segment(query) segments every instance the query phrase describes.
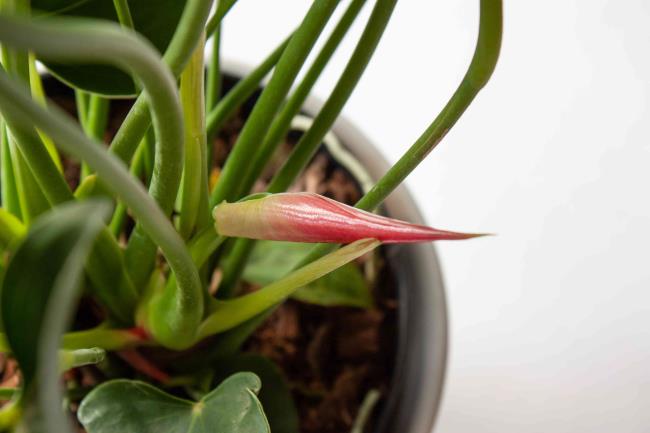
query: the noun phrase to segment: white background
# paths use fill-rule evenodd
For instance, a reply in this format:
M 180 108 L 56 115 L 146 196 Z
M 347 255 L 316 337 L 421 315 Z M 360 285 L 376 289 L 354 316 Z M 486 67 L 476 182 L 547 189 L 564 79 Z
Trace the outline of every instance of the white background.
M 451 325 L 450 365 L 444 399 L 436 431 L 450 433 L 493 432 L 642 432 L 650 430 L 650 193 L 650 2 L 646 0 L 506 0 L 504 41 L 501 59 L 492 81 L 453 130 L 407 181 L 429 223 L 440 228 L 495 232 L 499 236 L 466 242 L 438 244 L 449 298 Z M 476 36 L 479 0 L 401 0 L 373 61 L 343 113 L 356 123 L 390 161 L 395 161 L 431 121 L 454 90 L 469 63 Z M 254 65 L 298 23 L 310 2 L 305 0 L 241 0 L 225 21 L 223 53 L 227 59 Z M 322 98 L 333 87 L 369 11 L 368 6 L 314 91 Z

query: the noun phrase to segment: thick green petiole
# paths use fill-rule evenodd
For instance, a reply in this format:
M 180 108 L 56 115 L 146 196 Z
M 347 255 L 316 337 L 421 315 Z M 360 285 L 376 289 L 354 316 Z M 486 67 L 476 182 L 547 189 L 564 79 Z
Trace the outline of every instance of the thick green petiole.
M 168 65 L 174 76 L 178 77 L 181 73 L 198 43 L 209 15 L 213 0 L 195 0 L 187 2 L 175 32 L 162 59 Z M 144 136 L 151 123 L 148 98 L 141 94 L 137 99 L 111 142 L 110 150 L 125 163 L 131 160 L 139 143 Z M 208 34 L 213 33 L 208 30 Z M 223 9 L 219 6 L 218 10 Z
M 212 54 L 209 61 L 207 69 L 206 88 L 206 112 L 210 112 L 217 104 L 220 98 L 222 89 L 221 61 L 220 57 L 221 39 L 221 29 L 219 25 L 215 30 L 213 34 L 208 36 L 212 36 Z
M 91 138 L 101 143 L 104 141 L 104 135 L 108 121 L 109 105 L 109 100 L 99 95 L 93 94 L 89 96 L 88 102 L 87 111 L 84 117 L 85 120 L 82 126 L 87 135 Z M 92 173 L 89 168 L 85 163 L 82 163 L 81 172 L 81 179 L 83 179 Z
M 98 347 L 90 347 L 92 348 L 87 348 L 72 350 L 59 350 L 59 365 L 61 371 L 66 371 L 73 368 L 100 363 L 105 359 L 106 351 Z
M 16 176 L 12 162 L 9 140 L 4 122 L 0 120 L 0 157 L 1 161 L 0 178 L 0 182 L 2 202 L 2 207 L 21 220 L 22 216 L 18 194 Z
M 184 167 L 180 197 L 179 232 L 183 238 L 188 239 L 195 229 L 198 221 L 200 209 L 207 210 L 207 185 L 202 185 L 203 181 L 207 182 L 207 164 L 204 159 L 206 152 L 204 85 L 203 43 L 200 43 L 181 76 L 180 93 L 185 126 L 185 154 Z M 200 221 L 205 222 L 209 215 L 203 217 Z
M 495 68 L 500 51 L 502 34 L 502 0 L 480 0 L 480 19 L 479 34 L 476 49 L 469 68 L 459 86 L 447 104 L 432 123 L 404 155 L 389 170 L 377 183 L 357 204 L 359 209 L 371 210 L 377 207 L 415 168 L 436 146 L 454 125 L 469 106 L 479 92 L 488 82 Z
M 33 98 L 45 106 L 46 104 L 46 96 L 43 87 L 41 77 L 37 70 L 35 58 L 33 54 L 29 54 L 29 68 L 30 86 Z M 59 170 L 62 171 L 62 164 L 56 148 L 53 142 L 48 136 L 37 131 L 48 152 Z
M 270 81 L 262 93 L 244 126 L 223 168 L 216 186 L 211 195 L 210 205 L 214 206 L 224 200 L 232 201 L 237 198 L 238 183 L 247 170 L 250 157 L 254 152 L 261 138 L 267 133 L 274 116 L 289 90 L 308 54 L 337 5 L 339 0 L 322 0 L 312 4 L 303 21 L 293 35 L 276 66 Z

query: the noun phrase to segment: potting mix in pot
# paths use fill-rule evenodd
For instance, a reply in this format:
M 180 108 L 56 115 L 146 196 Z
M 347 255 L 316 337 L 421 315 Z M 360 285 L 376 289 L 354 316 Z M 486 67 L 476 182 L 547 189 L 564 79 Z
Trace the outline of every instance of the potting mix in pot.
M 491 76 L 501 47 L 501 0 L 480 0 L 479 40 L 470 67 L 452 97 L 421 136 L 379 180 L 367 189 L 323 142 L 367 66 L 396 5 L 396 0 L 369 0 L 370 16 L 340 79 L 307 127 L 297 131 L 292 125 L 319 76 L 365 4 L 364 0 L 315 0 L 287 38 L 245 77 L 225 78 L 219 60 L 220 25 L 236 0 L 55 0 L 0 0 L 0 127 L 1 147 L 0 270 L 2 277 L 0 304 L 0 431 L 119 433 L 210 432 L 377 432 L 376 419 L 391 388 L 395 353 L 398 298 L 390 259 L 380 245 L 467 239 L 481 235 L 430 228 L 376 214 L 382 203 L 449 131 Z M 329 33 L 322 31 L 338 7 L 344 10 Z M 212 44 L 214 55 L 204 60 L 205 44 Z M 305 61 L 313 49 L 317 53 L 311 62 Z

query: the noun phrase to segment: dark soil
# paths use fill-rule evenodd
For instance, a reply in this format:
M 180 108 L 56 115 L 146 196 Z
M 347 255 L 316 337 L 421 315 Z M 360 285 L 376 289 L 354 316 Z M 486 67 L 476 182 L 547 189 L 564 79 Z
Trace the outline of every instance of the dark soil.
M 372 289 L 375 305 L 372 309 L 337 307 L 321 307 L 290 300 L 277 309 L 246 343 L 244 350 L 261 354 L 273 360 L 282 370 L 293 394 L 300 418 L 301 433 L 344 433 L 350 430 L 361 402 L 369 390 L 376 389 L 386 396 L 392 377 L 396 347 L 397 310 L 396 283 L 380 250 L 380 265 Z M 324 148 L 313 159 L 292 190 L 316 192 L 352 205 L 361 195 L 359 186 L 349 173 L 335 162 Z M 252 108 L 257 95 L 242 107 L 224 126 L 213 143 L 213 167 L 221 167 Z M 256 185 L 255 190 L 263 190 L 266 183 L 281 164 L 301 134 L 295 131 L 290 133 L 278 150 L 262 179 Z M 84 388 L 106 379 L 106 375 L 93 368 L 82 368 L 67 375 Z M 51 94 L 56 103 L 74 116 L 74 100 L 69 92 L 52 80 L 45 87 L 54 90 Z M 130 101 L 112 101 L 107 141 L 115 132 L 130 105 Z M 7 386 L 14 379 L 15 363 L 0 356 L 0 385 Z M 78 184 L 79 163 L 65 159 L 65 175 L 72 188 Z M 139 352 L 130 351 L 119 356 L 128 363 L 128 357 L 139 356 Z M 158 361 L 149 353 L 143 351 L 154 365 Z M 372 417 L 365 431 L 374 431 Z M 223 88 L 229 89 L 234 82 L 228 79 Z M 122 367 L 120 373 L 129 375 Z M 248 286 L 245 290 L 256 289 Z

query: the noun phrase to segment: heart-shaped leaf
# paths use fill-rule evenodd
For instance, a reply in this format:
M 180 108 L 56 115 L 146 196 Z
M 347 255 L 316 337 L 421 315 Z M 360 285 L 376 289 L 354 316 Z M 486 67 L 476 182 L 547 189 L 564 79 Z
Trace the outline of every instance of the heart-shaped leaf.
M 215 370 L 215 375 L 214 379 L 217 383 L 229 376 L 238 372 L 249 371 L 254 373 L 261 379 L 263 386 L 258 396 L 267 416 L 272 433 L 297 433 L 299 429 L 298 414 L 291 393 L 280 369 L 269 359 L 253 353 L 245 353 L 219 360 Z
M 255 394 L 261 389 L 261 381 L 254 373 L 245 372 L 235 374 L 223 381 L 220 385 L 197 402 L 183 399 L 170 395 L 144 382 L 128 380 L 116 380 L 104 383 L 96 388 L 87 395 L 79 407 L 78 418 L 88 433 L 269 433 L 270 429 L 261 405 Z
M 308 285 L 297 290 L 291 297 L 306 303 L 325 306 L 349 306 L 367 308 L 372 307 L 372 297 L 364 275 L 355 264 L 347 264 Z M 253 251 L 242 277 L 247 281 L 264 286 L 276 281 L 283 277 L 287 274 L 306 257 L 313 248 L 314 244 L 272 241 L 258 241 Z
M 102 65 L 68 65 L 51 62 L 44 63 L 53 74 L 70 85 L 84 90 L 109 96 L 125 96 L 134 95 L 136 91 L 133 78 L 124 72 L 114 67 Z M 149 40 L 161 53 L 165 51 L 172 37 L 184 8 L 186 0 L 138 0 L 129 2 L 129 7 L 136 31 Z M 43 14 L 51 15 L 55 14 L 91 18 L 105 19 L 119 22 L 112 0 L 32 0 L 32 7 L 36 10 L 36 15 Z

